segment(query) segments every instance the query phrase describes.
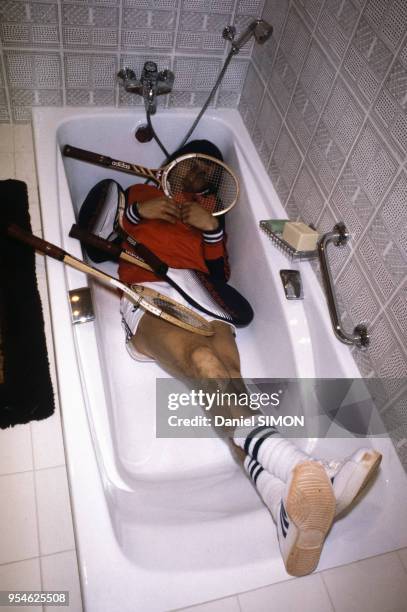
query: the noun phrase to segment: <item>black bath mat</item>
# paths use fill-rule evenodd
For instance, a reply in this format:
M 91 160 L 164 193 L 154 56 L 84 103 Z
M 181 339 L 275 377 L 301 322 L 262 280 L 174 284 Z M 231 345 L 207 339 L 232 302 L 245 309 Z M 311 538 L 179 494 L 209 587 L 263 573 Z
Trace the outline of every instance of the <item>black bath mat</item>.
M 46 418 L 54 413 L 54 402 L 44 330 L 44 321 L 35 272 L 35 254 L 32 249 L 6 236 L 4 230 L 9 223 L 16 223 L 27 231 L 31 231 L 26 183 L 14 180 L 0 181 L 0 375 L 0 428 L 4 428 Z

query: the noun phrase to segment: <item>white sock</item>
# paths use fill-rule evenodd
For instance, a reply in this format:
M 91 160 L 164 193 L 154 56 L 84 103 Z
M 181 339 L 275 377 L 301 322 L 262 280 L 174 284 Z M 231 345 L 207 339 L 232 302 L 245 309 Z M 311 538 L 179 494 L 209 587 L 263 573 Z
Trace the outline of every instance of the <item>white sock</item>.
M 244 462 L 244 468 L 255 486 L 261 498 L 270 511 L 275 522 L 277 522 L 277 518 L 280 504 L 283 494 L 285 486 L 283 482 L 266 471 L 257 461 L 248 455 Z
M 308 460 L 314 459 L 299 449 L 295 444 L 281 437 L 277 429 L 273 427 L 263 426 L 259 426 L 248 432 L 239 428 L 235 431 L 234 438 L 234 442 L 239 446 L 244 449 L 246 453 L 259 462 L 264 469 L 284 482 L 287 482 L 294 467 L 299 463 Z

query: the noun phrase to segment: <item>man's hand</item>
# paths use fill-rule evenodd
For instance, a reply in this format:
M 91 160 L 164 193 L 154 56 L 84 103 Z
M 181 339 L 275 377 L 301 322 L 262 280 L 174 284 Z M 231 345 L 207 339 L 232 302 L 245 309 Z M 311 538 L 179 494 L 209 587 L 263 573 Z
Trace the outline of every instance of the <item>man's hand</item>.
M 181 216 L 180 210 L 177 204 L 172 199 L 162 196 L 141 203 L 137 203 L 137 208 L 139 215 L 142 219 L 159 219 L 174 224 Z
M 192 202 L 183 203 L 180 210 L 182 223 L 183 222 L 190 225 L 202 231 L 208 231 L 217 229 L 219 225 L 217 219 L 213 216 L 197 202 L 192 201 Z

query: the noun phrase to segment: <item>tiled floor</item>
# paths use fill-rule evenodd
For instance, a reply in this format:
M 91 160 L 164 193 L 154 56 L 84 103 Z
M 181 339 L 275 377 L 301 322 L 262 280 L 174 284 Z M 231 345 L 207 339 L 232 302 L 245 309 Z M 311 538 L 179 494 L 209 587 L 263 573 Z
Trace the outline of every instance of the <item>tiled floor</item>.
M 17 426 L 0 432 L 0 590 L 70 590 L 70 606 L 64 609 L 74 612 L 80 612 L 82 608 L 66 470 L 59 410 L 58 406 L 53 416 L 43 421 Z M 0 125 L 0 179 L 15 178 L 25 181 L 28 186 L 32 229 L 34 233 L 41 234 L 41 221 L 31 131 L 31 127 L 27 125 L 12 126 Z M 42 256 L 36 255 L 38 285 L 42 300 L 47 336 L 48 353 L 52 364 L 52 339 L 44 261 Z M 2 607 L 2 610 L 27 610 L 27 607 Z M 54 389 L 57 389 L 55 371 L 52 366 L 51 371 Z M 61 609 L 47 606 L 43 611 Z M 31 608 L 31 610 L 43 610 L 40 606 Z
M 0 431 L 0 590 L 70 590 L 70 607 L 62 609 L 77 612 L 82 610 L 60 419 L 58 407 L 56 413 L 47 420 Z M 334 612 L 404 612 L 407 608 L 407 549 L 398 551 L 298 579 L 294 579 L 251 592 L 185 609 L 197 612 Z M 26 181 L 29 187 L 30 209 L 33 231 L 40 233 L 41 224 L 30 126 L 24 125 L 14 126 L 0 125 L 0 179 L 17 178 Z M 47 292 L 43 257 L 37 256 L 37 274 L 44 307 L 49 355 L 52 361 L 51 325 L 47 303 Z M 27 610 L 21 607 L 3 607 L 5 611 Z M 53 384 L 56 389 L 55 372 L 52 368 Z M 44 611 L 53 610 L 58 608 L 46 607 Z M 29 609 L 41 611 L 40 606 Z

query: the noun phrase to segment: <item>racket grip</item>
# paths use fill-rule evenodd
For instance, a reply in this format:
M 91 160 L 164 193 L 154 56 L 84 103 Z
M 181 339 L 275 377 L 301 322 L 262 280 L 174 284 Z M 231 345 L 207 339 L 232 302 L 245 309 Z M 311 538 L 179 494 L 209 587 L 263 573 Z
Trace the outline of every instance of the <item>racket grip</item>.
M 103 165 L 109 167 L 111 163 L 111 158 L 103 155 L 86 150 L 81 149 L 70 145 L 65 145 L 62 152 L 64 156 L 87 162 L 92 163 L 99 165 Z
M 73 224 L 69 233 L 69 236 L 77 239 L 84 243 L 94 247 L 103 251 L 110 254 L 114 259 L 120 257 L 122 250 L 119 246 L 102 238 L 97 236 L 75 224 Z
M 147 247 L 141 243 L 129 240 L 129 242 L 132 246 L 138 255 L 149 265 L 158 276 L 165 276 L 168 270 L 168 265 L 161 260 L 151 251 Z
M 7 227 L 7 233 L 12 237 L 30 246 L 34 249 L 54 258 L 60 261 L 63 261 L 66 255 L 65 251 L 55 245 L 44 240 L 24 230 L 14 223 Z

